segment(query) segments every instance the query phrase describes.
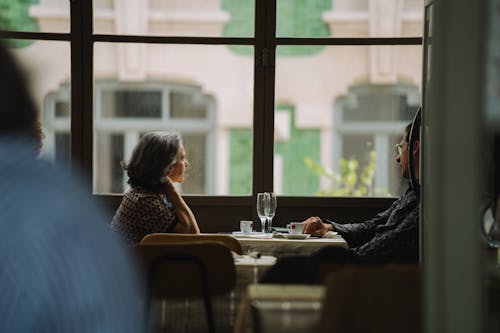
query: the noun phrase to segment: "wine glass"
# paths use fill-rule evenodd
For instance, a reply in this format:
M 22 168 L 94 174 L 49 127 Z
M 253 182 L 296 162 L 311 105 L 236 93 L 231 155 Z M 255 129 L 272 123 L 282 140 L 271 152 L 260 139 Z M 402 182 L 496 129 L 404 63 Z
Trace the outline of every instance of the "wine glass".
M 272 231 L 272 221 L 275 215 L 275 213 L 277 206 L 277 198 L 275 193 L 273 192 L 268 192 L 270 200 L 269 203 L 269 214 L 267 215 L 268 219 L 268 223 L 266 223 L 266 231 L 267 233 L 271 233 Z
M 269 215 L 270 205 L 270 197 L 269 193 L 265 192 L 263 193 L 258 193 L 257 196 L 257 213 L 261 221 L 261 228 L 262 232 L 266 231 L 265 227 L 265 223 L 268 215 Z

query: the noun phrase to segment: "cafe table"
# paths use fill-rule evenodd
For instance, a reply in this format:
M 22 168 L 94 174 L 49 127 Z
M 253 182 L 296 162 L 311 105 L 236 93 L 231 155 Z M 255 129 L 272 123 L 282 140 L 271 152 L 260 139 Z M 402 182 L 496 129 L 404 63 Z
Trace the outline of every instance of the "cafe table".
M 258 332 L 262 333 L 273 332 L 285 332 L 289 333 L 302 332 L 318 332 L 324 295 L 326 290 L 324 286 L 314 285 L 288 285 L 266 284 L 251 284 L 247 288 L 240 305 L 234 331 L 236 333 L 249 333 Z
M 282 238 L 283 236 L 269 233 L 260 233 L 256 232 L 249 234 L 244 234 L 235 232 L 231 235 L 239 240 L 244 253 L 258 252 L 263 255 L 268 255 L 277 257 L 281 257 L 289 255 L 309 255 L 326 246 L 336 246 L 346 248 L 348 248 L 347 242 L 339 235 L 334 235 L 330 238 L 309 237 L 305 239 L 292 239 Z

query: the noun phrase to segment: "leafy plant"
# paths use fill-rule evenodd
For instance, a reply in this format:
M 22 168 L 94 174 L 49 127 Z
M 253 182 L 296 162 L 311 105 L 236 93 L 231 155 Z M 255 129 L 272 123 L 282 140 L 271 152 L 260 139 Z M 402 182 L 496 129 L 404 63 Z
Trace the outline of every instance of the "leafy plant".
M 359 161 L 354 158 L 346 159 L 342 158 L 339 163 L 339 173 L 324 167 L 309 157 L 304 158 L 305 165 L 321 177 L 325 177 L 333 182 L 332 188 L 320 190 L 317 194 L 324 196 L 359 196 L 388 195 L 387 190 L 379 190 L 374 188 L 374 179 L 376 167 L 376 153 L 374 149 L 369 152 L 369 159 L 367 164 L 359 171 L 360 165 Z
M 40 0 L 0 0 L 0 29 L 4 30 L 23 31 L 39 31 L 38 25 L 35 19 L 29 16 L 29 6 L 33 4 L 37 4 Z M 33 40 L 11 39 L 5 41 L 9 47 L 24 47 L 33 43 Z

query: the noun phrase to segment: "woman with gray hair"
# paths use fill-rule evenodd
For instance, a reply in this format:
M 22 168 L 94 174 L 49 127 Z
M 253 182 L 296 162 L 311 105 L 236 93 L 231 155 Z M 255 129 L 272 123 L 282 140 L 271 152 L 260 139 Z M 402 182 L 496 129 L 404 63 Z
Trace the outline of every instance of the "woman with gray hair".
M 142 137 L 133 151 L 130 161 L 125 167 L 129 178 L 128 182 L 132 187 L 125 193 L 122 201 L 111 223 L 112 228 L 124 236 L 129 244 L 138 244 L 145 235 L 158 232 L 195 233 L 199 233 L 200 231 L 193 213 L 173 185 L 173 182 L 184 182 L 185 170 L 189 165 L 180 133 L 151 132 Z

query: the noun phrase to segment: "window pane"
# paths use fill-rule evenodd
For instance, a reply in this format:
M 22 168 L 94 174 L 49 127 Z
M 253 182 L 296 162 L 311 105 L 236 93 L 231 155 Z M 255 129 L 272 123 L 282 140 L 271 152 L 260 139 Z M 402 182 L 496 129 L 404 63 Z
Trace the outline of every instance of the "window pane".
M 253 49 L 245 46 L 236 51 L 227 46 L 96 43 L 94 66 L 95 87 L 94 116 L 94 192 L 99 193 L 122 193 L 126 188 L 126 179 L 120 166 L 120 161 L 127 161 L 140 136 L 151 131 L 174 131 L 182 134 L 190 163 L 185 181 L 180 187 L 185 194 L 251 194 L 252 182 L 253 83 Z M 111 135 L 120 135 L 122 141 L 112 141 Z
M 277 37 L 409 37 L 421 36 L 423 32 L 423 0 L 406 0 L 402 1 L 386 0 L 369 1 L 365 0 L 311 0 L 307 1 L 299 0 L 277 0 Z
M 161 118 L 161 91 L 135 91 L 131 89 L 127 90 L 123 89 L 103 89 L 101 96 L 102 96 L 102 116 L 106 118 Z
M 283 46 L 302 56 L 278 56 L 276 63 L 276 87 L 274 188 L 277 193 L 287 195 L 372 196 L 397 195 L 401 189 L 399 167 L 395 160 L 394 145 L 400 141 L 405 126 L 411 121 L 420 101 L 422 58 L 421 46 L 325 46 L 311 53 L 308 46 Z
M 58 118 L 66 118 L 70 117 L 70 105 L 68 101 L 56 101 L 55 104 L 55 117 Z
M 207 111 L 208 111 L 206 106 L 211 103 L 205 99 L 209 97 L 203 96 L 198 96 L 192 92 L 172 91 L 170 95 L 170 115 L 172 118 L 183 119 L 203 119 L 207 117 Z
M 94 0 L 94 32 L 100 34 L 113 34 L 163 36 L 201 36 L 254 37 L 254 11 L 255 4 L 253 0 L 155 0 L 147 1 L 139 0 L 117 1 Z
M 112 193 L 121 192 L 125 185 L 127 180 L 125 172 L 122 163 L 124 160 L 124 134 L 108 133 L 102 133 L 101 131 L 96 139 L 95 152 L 100 158 L 94 161 L 94 166 L 102 171 L 96 175 L 94 181 L 94 187 L 98 193 Z
M 182 134 L 185 148 L 188 153 L 187 158 L 190 164 L 186 171 L 186 180 L 182 185 L 182 189 L 184 193 L 201 194 L 206 193 L 206 174 L 208 170 L 205 169 L 204 162 L 207 158 L 207 152 L 206 148 L 207 144 L 207 138 L 205 134 Z
M 64 33 L 69 32 L 70 22 L 69 23 L 70 13 L 70 2 L 66 0 L 15 0 L 11 1 L 2 1 L 0 8 L 0 29 L 4 30 L 38 32 L 57 32 Z M 9 45 L 17 47 L 26 46 L 34 43 L 34 41 L 22 40 L 10 40 Z
M 44 158 L 55 162 L 68 164 L 70 156 L 70 91 L 69 87 L 70 79 L 70 46 L 68 42 L 50 41 L 34 41 L 28 45 L 9 49 L 27 74 L 29 87 L 40 114 L 40 120 L 45 137 L 40 155 Z
M 54 158 L 57 163 L 66 163 L 70 158 L 70 134 L 66 132 L 62 132 L 64 133 L 55 133 L 55 156 Z

